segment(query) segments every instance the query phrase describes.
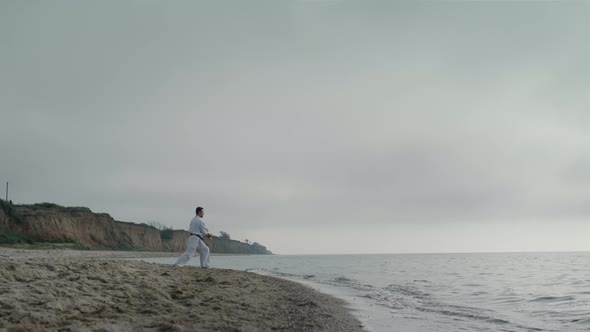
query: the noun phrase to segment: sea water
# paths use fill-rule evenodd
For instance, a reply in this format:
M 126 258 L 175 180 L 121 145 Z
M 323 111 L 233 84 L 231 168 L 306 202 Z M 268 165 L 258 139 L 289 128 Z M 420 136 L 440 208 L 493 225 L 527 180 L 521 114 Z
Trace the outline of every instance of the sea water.
M 280 277 L 304 283 L 320 291 L 345 299 L 367 331 L 590 331 L 590 251 L 561 253 L 418 254 L 334 255 L 317 255 L 295 256 L 284 255 L 262 256 L 211 256 L 211 267 L 235 269 Z M 176 258 L 152 258 L 144 261 L 172 264 Z M 189 261 L 189 265 L 198 265 L 198 256 Z

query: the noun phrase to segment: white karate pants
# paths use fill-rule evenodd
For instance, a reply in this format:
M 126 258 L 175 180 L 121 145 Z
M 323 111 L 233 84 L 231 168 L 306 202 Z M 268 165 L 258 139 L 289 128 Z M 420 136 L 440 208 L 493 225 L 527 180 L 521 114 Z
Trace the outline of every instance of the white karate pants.
M 209 248 L 204 241 L 195 235 L 191 235 L 188 239 L 187 244 L 187 248 L 183 255 L 179 257 L 175 265 L 180 266 L 186 264 L 197 250 L 199 250 L 200 258 L 200 263 L 201 267 L 205 268 L 209 268 Z

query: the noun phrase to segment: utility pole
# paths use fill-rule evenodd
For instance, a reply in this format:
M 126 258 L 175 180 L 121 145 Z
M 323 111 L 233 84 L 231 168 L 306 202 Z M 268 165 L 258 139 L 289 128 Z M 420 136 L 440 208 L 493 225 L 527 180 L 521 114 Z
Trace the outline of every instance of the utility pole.
M 8 182 L 6 182 L 6 194 L 5 199 L 6 197 L 6 202 L 8 202 Z

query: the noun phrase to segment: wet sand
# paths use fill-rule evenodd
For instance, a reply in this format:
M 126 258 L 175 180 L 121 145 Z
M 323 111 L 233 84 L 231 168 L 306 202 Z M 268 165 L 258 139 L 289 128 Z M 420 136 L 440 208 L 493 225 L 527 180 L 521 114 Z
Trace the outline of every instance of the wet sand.
M 0 248 L 0 331 L 252 331 L 362 331 L 360 324 L 347 310 L 342 301 L 315 291 L 308 287 L 293 282 L 246 272 L 222 269 L 203 269 L 189 266 L 181 267 L 136 261 L 128 261 L 123 258 L 162 257 L 178 256 L 178 253 L 154 253 L 56 250 L 29 250 Z

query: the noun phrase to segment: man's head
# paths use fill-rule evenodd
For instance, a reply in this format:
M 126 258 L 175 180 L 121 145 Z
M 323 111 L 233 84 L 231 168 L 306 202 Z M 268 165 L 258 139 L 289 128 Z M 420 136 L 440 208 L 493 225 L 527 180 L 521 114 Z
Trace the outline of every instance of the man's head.
M 196 210 L 196 215 L 202 218 L 204 215 L 204 209 L 201 207 L 197 207 Z

